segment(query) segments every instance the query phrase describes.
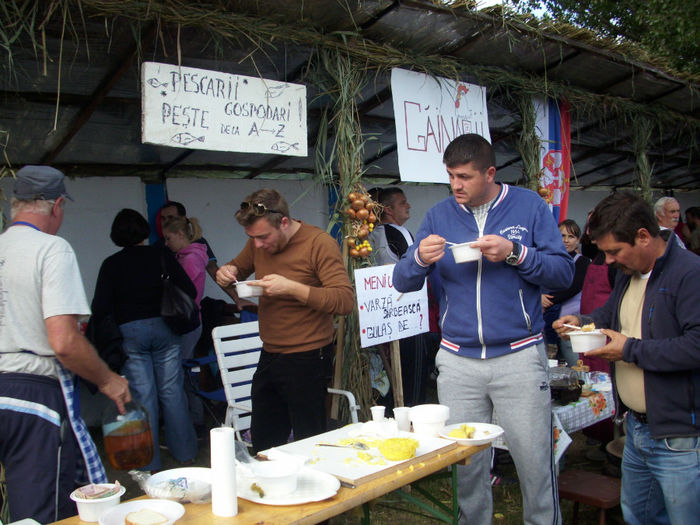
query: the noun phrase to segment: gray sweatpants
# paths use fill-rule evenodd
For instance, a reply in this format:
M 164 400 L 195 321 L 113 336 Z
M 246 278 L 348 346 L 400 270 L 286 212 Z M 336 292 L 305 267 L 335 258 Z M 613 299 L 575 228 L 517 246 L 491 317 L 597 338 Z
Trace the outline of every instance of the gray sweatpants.
M 473 422 L 490 423 L 493 410 L 497 411 L 499 423 L 505 430 L 505 439 L 517 469 L 523 500 L 523 523 L 537 525 L 561 524 L 553 450 L 552 417 L 547 362 L 544 344 L 529 347 L 512 354 L 486 360 L 465 358 L 441 349 L 435 358 L 439 373 L 437 381 L 439 401 L 450 408 L 450 423 Z M 480 525 L 492 523 L 493 506 L 490 479 L 490 465 L 491 451 L 487 449 L 474 455 L 469 465 L 458 467 L 458 497 L 461 511 L 460 524 Z

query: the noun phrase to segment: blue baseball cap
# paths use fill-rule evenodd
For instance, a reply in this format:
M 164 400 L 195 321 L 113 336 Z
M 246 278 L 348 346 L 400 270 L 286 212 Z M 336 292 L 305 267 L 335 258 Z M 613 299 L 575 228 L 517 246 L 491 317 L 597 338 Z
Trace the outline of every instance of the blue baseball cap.
M 49 166 L 33 165 L 27 165 L 17 171 L 14 191 L 14 195 L 17 199 L 26 200 L 53 200 L 63 196 L 72 201 L 72 197 L 67 193 L 64 182 L 65 175 L 60 171 Z

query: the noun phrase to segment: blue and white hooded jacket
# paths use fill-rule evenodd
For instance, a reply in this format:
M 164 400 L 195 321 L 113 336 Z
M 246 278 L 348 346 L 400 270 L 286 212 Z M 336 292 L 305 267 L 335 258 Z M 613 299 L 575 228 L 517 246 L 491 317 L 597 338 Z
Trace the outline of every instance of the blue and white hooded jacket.
M 542 316 L 541 289 L 553 290 L 569 288 L 575 271 L 573 260 L 567 253 L 553 215 L 542 198 L 530 190 L 501 184 L 501 190 L 490 208 L 482 232 L 478 228 L 476 220 L 470 209 L 456 202 L 453 196 L 438 203 L 429 210 L 418 232 L 414 243 L 394 268 L 393 284 L 398 292 L 414 291 L 421 288 L 427 274 L 438 269 L 442 284 L 441 312 L 442 348 L 465 357 L 486 359 L 513 353 L 543 341 L 544 320 Z M 473 241 L 484 235 L 494 234 L 523 245 L 517 266 L 509 265 L 503 261 L 495 263 L 483 258 L 475 262 L 455 263 L 451 250 L 447 249 L 442 259 L 427 267 L 418 256 L 420 240 L 432 234 L 437 234 L 454 243 Z

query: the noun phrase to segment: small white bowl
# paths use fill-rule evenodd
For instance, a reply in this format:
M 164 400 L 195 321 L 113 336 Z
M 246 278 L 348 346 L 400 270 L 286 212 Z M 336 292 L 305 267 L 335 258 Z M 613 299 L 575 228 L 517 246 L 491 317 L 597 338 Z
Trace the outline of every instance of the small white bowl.
M 464 243 L 451 245 L 450 248 L 453 254 L 454 259 L 456 263 L 461 263 L 475 261 L 479 260 L 482 256 L 481 248 L 471 248 L 470 246 L 474 241 Z
M 236 283 L 236 288 L 238 296 L 242 298 L 262 296 L 263 294 L 263 288 L 259 286 L 248 284 L 249 283 L 244 281 L 240 281 Z
M 101 514 L 107 510 L 118 505 L 121 497 L 125 492 L 125 487 L 121 486 L 117 493 L 105 498 L 87 499 L 76 496 L 79 489 L 74 490 L 69 497 L 76 503 L 80 520 L 86 522 L 97 522 Z M 101 487 L 113 488 L 115 484 L 107 483 L 105 484 L 96 484 Z
M 605 346 L 607 339 L 605 335 L 598 330 L 594 330 L 592 331 L 573 331 L 568 333 L 571 341 L 573 351 L 577 353 L 584 353 Z
M 449 407 L 439 404 L 424 404 L 411 407 L 409 412 L 409 416 L 413 426 L 414 433 L 429 436 L 437 436 L 442 431 L 449 416 Z
M 283 460 L 272 460 L 268 461 L 261 461 L 252 465 L 253 481 L 261 488 L 265 495 L 272 497 L 278 497 L 290 494 L 296 491 L 298 478 L 301 466 L 298 462 Z

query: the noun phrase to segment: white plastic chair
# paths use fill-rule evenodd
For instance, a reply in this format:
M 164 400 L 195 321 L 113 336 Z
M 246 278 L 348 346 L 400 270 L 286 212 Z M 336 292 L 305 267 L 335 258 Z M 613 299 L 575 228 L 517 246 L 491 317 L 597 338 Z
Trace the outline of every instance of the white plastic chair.
M 238 440 L 242 440 L 241 434 L 250 428 L 250 422 L 252 409 L 251 394 L 252 381 L 259 359 L 262 346 L 262 341 L 259 335 L 259 325 L 257 321 L 215 327 L 212 331 L 212 337 L 228 406 L 224 425 L 233 427 L 236 431 Z M 360 407 L 356 402 L 354 395 L 350 391 L 329 388 L 328 393 L 342 395 L 348 400 L 352 423 L 358 423 L 357 413 Z

